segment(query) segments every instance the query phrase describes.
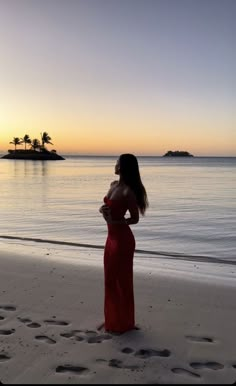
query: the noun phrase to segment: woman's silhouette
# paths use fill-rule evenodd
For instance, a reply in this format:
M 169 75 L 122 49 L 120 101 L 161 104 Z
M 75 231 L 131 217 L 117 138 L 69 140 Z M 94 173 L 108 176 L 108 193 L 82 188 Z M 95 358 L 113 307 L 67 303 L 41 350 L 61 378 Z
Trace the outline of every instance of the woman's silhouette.
M 104 203 L 99 210 L 107 223 L 108 231 L 104 254 L 104 271 L 105 299 L 104 303 L 105 323 L 105 330 L 112 332 L 121 333 L 135 328 L 134 296 L 133 283 L 133 259 L 135 247 L 135 240 L 129 225 L 138 223 L 140 212 L 143 216 L 148 206 L 148 201 L 146 191 L 141 180 L 137 158 L 131 154 L 122 154 L 118 159 L 115 168 L 115 174 L 119 175 L 119 180 L 111 183 L 110 188 L 107 194 L 104 198 Z M 125 215 L 128 210 L 130 217 L 126 218 Z

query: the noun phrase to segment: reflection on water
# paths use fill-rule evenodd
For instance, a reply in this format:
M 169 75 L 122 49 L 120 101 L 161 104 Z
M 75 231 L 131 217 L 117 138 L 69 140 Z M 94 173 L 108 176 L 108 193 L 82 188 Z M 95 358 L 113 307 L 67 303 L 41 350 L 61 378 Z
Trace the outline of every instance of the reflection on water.
M 18 176 L 23 176 L 21 175 L 28 176 L 32 175 L 35 176 L 46 176 L 48 173 L 48 165 L 47 161 L 43 161 L 37 160 L 39 161 L 27 160 L 12 160 L 9 162 L 13 162 L 13 170 L 15 177 Z
M 8 211 L 9 216 L 11 209 L 16 215 L 18 212 L 30 217 L 30 211 L 40 209 L 40 207 L 44 207 L 47 200 L 48 186 L 48 176 L 50 172 L 50 166 L 47 161 L 19 160 L 5 160 L 1 162 L 1 171 L 0 175 L 2 206 L 0 203 L 0 210 L 3 205 Z M 15 205 L 16 206 L 15 211 L 14 210 Z

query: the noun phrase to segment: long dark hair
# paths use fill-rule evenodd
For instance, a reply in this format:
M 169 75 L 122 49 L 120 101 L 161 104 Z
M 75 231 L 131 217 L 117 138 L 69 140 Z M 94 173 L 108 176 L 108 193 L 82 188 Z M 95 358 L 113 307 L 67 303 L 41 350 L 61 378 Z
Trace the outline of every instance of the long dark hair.
M 119 158 L 119 170 L 125 184 L 131 188 L 134 193 L 136 197 L 138 207 L 141 214 L 144 215 L 146 210 L 149 205 L 146 191 L 144 186 L 142 183 L 140 175 L 138 161 L 136 157 L 132 154 L 122 154 Z

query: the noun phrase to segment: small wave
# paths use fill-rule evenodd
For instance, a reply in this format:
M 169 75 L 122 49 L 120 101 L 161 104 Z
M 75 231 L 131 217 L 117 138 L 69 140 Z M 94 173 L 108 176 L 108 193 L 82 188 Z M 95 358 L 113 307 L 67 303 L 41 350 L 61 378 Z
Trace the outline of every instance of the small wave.
M 30 241 L 42 243 L 47 243 L 51 244 L 64 245 L 72 246 L 89 248 L 100 249 L 104 249 L 104 247 L 99 245 L 82 243 L 78 243 L 62 241 L 52 240 L 37 238 L 33 238 L 14 236 L 10 236 L 0 235 L 0 238 L 13 240 Z
M 136 248 L 135 253 L 149 255 L 148 257 L 154 256 L 158 256 L 162 257 L 164 256 L 170 259 L 177 259 L 189 261 L 204 262 L 216 263 L 232 265 L 236 265 L 236 261 L 228 260 L 221 259 L 217 257 L 206 256 L 202 255 L 192 255 L 180 253 L 173 252 L 157 251 L 137 249 Z M 63 245 L 79 247 L 87 248 L 100 249 L 104 249 L 104 246 L 93 244 L 83 243 L 79 243 L 63 241 L 52 240 L 37 238 L 30 238 L 26 237 L 12 236 L 0 235 L 0 238 L 4 239 L 13 240 L 28 241 L 40 243 L 46 243 L 59 245 Z

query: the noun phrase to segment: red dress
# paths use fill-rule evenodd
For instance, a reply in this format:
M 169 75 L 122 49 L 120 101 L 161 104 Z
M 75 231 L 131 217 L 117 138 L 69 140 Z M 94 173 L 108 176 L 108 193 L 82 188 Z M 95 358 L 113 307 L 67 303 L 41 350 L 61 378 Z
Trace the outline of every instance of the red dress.
M 121 333 L 132 329 L 135 327 L 134 304 L 133 277 L 133 259 L 135 247 L 135 240 L 132 232 L 130 228 L 127 224 L 108 224 L 108 234 L 105 247 L 104 256 L 105 297 L 104 307 L 105 319 L 105 331 L 119 332 Z M 112 219 L 117 220 L 123 219 L 126 212 L 131 206 L 136 204 L 126 199 L 111 200 L 105 197 L 104 202 L 110 207 Z

